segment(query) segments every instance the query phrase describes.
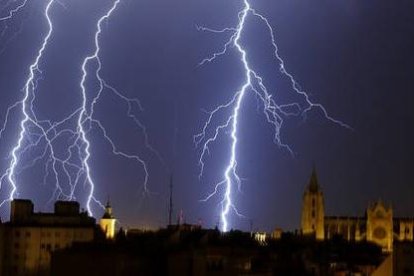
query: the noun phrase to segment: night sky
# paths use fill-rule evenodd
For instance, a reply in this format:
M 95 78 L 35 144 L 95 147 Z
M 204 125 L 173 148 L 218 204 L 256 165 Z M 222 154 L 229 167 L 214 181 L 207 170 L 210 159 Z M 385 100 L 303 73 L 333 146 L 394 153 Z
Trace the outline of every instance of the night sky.
M 294 150 L 294 156 L 273 143 L 273 131 L 257 108 L 257 99 L 250 94 L 243 102 L 239 128 L 238 169 L 243 181 L 242 191 L 234 198 L 239 210 L 247 218 L 230 217 L 231 227 L 249 231 L 251 220 L 255 229 L 269 231 L 277 227 L 291 230 L 299 227 L 302 194 L 310 176 L 312 167 L 316 167 L 325 198 L 326 213 L 330 215 L 362 215 L 370 202 L 380 199 L 392 204 L 395 216 L 414 216 L 414 111 L 412 107 L 414 100 L 414 4 L 410 1 L 360 1 L 356 0 L 316 1 L 282 0 L 278 1 L 250 0 L 252 6 L 268 18 L 274 29 L 280 53 L 290 71 L 315 102 L 323 104 L 332 116 L 352 126 L 353 131 L 334 124 L 325 119 L 318 110 L 311 111 L 306 118 L 286 118 L 281 138 Z M 214 227 L 219 220 L 220 198 L 216 197 L 205 203 L 200 202 L 221 178 L 228 157 L 229 145 L 228 136 L 222 136 L 212 148 L 206 163 L 204 178 L 198 180 L 198 158 L 201 150 L 194 147 L 193 136 L 200 131 L 207 117 L 206 112 L 229 100 L 242 84 L 244 75 L 239 59 L 234 49 L 215 61 L 199 68 L 198 62 L 221 48 L 229 36 L 196 31 L 198 25 L 219 28 L 236 26 L 242 2 L 237 0 L 123 0 L 109 21 L 104 24 L 101 42 L 102 75 L 106 81 L 130 97 L 139 97 L 144 110 L 137 115 L 147 128 L 150 143 L 161 155 L 161 159 L 144 147 L 143 136 L 127 116 L 125 104 L 105 91 L 95 113 L 120 149 L 140 155 L 148 164 L 150 194 L 142 195 L 143 170 L 137 164 L 111 154 L 111 149 L 97 129 L 87 133 L 92 145 L 90 162 L 96 186 L 96 195 L 103 203 L 109 197 L 121 226 L 153 228 L 166 225 L 168 217 L 169 178 L 172 171 L 174 176 L 174 217 L 182 210 L 187 223 L 202 222 L 205 227 Z M 38 118 L 59 121 L 79 107 L 81 96 L 79 86 L 82 59 L 92 51 L 96 21 L 110 8 L 111 0 L 63 0 L 53 6 L 51 14 L 55 30 L 41 62 L 42 77 L 38 84 L 34 105 Z M 28 6 L 11 21 L 0 23 L 0 119 L 4 121 L 7 107 L 23 97 L 22 89 L 29 73 L 28 69 L 48 28 L 42 14 L 46 1 L 29 0 Z M 289 82 L 279 73 L 265 26 L 251 17 L 241 42 L 248 49 L 250 62 L 261 74 L 274 97 L 281 102 L 292 100 Z M 38 211 L 50 211 L 53 205 L 48 201 L 53 192 L 54 184 L 51 178 L 44 184 L 44 161 L 18 174 L 19 198 L 32 198 Z M 4 173 L 10 161 L 10 151 L 16 140 L 20 113 L 15 109 L 0 144 L 0 172 Z M 80 185 L 76 196 L 83 207 L 88 187 Z M 20 168 L 32 161 L 37 152 L 31 152 L 22 159 Z M 6 181 L 0 189 L 1 200 L 7 197 L 10 190 Z M 88 85 L 91 94 L 96 93 L 96 84 L 92 78 Z M 1 209 L 2 221 L 8 219 L 8 205 Z M 94 204 L 95 212 L 98 218 L 103 212 Z M 8 1 L 0 0 L 2 8 Z

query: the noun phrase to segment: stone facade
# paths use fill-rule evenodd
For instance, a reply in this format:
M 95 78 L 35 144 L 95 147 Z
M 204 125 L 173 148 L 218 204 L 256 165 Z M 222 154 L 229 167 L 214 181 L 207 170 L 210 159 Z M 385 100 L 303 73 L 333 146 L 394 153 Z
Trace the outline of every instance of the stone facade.
M 318 184 L 317 174 L 313 170 L 309 184 L 306 189 L 303 198 L 302 219 L 301 217 L 302 232 L 305 234 L 314 234 L 318 240 L 323 240 L 325 236 L 325 231 L 324 222 L 325 218 L 324 207 L 324 201 L 323 194 Z
M 116 220 L 112 212 L 112 208 L 109 202 L 110 201 L 108 201 L 105 207 L 105 212 L 101 219 L 100 218 L 99 224 L 107 239 L 113 239 L 115 236 L 115 226 Z
M 332 216 L 325 216 L 324 203 L 324 199 L 323 194 L 318 182 L 316 171 L 313 170 L 310 181 L 305 190 L 303 198 L 301 225 L 301 230 L 304 235 L 313 235 L 319 240 L 330 239 L 335 236 L 341 236 L 346 239 L 352 241 L 370 241 L 382 247 L 384 251 L 391 252 L 393 248 L 394 241 L 413 241 L 414 218 L 397 218 L 393 216 L 393 210 L 391 206 L 388 206 L 381 201 L 369 205 L 364 216 L 356 217 Z

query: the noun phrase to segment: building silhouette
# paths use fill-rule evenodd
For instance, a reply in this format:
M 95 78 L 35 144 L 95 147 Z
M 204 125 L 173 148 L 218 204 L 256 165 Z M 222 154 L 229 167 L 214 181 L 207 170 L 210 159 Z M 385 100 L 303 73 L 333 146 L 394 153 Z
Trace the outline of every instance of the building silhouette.
M 53 213 L 38 213 L 34 212 L 34 204 L 29 200 L 16 199 L 11 202 L 10 222 L 0 224 L 0 275 L 49 275 L 51 256 L 54 251 L 70 247 L 75 242 L 88 242 L 93 240 L 95 235 L 96 223 L 95 219 L 80 211 L 79 203 L 75 202 L 56 201 Z

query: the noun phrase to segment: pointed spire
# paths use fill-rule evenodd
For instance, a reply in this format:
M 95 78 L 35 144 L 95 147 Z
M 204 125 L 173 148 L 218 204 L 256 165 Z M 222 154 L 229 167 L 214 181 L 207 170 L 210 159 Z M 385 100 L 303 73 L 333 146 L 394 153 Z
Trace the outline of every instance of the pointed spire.
M 311 177 L 309 183 L 308 190 L 311 192 L 318 192 L 320 190 L 318 182 L 317 174 L 316 172 L 315 165 L 313 165 L 313 167 Z
M 108 199 L 105 207 L 105 212 L 102 218 L 105 219 L 111 218 L 110 219 L 114 218 L 112 212 L 112 208 L 110 203 L 110 199 L 108 195 Z
M 106 204 L 105 208 L 111 208 L 110 200 L 110 196 L 108 195 Z

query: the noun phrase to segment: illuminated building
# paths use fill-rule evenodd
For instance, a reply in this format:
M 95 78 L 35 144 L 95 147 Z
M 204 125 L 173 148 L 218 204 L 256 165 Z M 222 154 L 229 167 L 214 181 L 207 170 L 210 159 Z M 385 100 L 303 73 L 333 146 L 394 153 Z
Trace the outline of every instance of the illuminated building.
M 267 244 L 266 239 L 267 241 L 267 233 L 265 232 L 256 232 L 254 235 L 254 239 L 261 245 L 265 245 Z
M 324 233 L 324 221 L 325 217 L 324 210 L 324 201 L 323 194 L 318 184 L 317 176 L 315 170 L 313 170 L 310 180 L 309 184 L 306 189 L 303 198 L 303 203 L 301 223 L 302 229 L 303 234 L 314 234 L 318 240 L 323 240 L 325 236 Z
M 330 239 L 335 236 L 341 236 L 349 241 L 366 241 L 373 242 L 382 247 L 383 251 L 392 252 L 394 241 L 413 241 L 413 234 L 414 218 L 397 218 L 393 217 L 393 210 L 391 206 L 387 206 L 381 201 L 369 205 L 364 216 L 359 217 L 337 216 L 325 216 L 324 203 L 324 199 L 323 194 L 318 182 L 316 171 L 313 170 L 309 183 L 305 190 L 303 198 L 301 225 L 301 230 L 304 235 L 313 235 L 319 240 Z
M 102 230 L 105 233 L 105 237 L 108 239 L 113 239 L 115 236 L 115 224 L 116 220 L 113 215 L 112 210 L 112 208 L 109 202 L 110 201 L 108 201 L 105 208 L 105 212 L 99 223 Z
M 69 247 L 75 242 L 85 242 L 94 240 L 96 222 L 94 218 L 88 216 L 86 212 L 80 212 L 79 203 L 59 201 L 55 203 L 54 209 L 54 213 L 35 213 L 33 203 L 29 200 L 16 199 L 11 202 L 11 208 L 10 221 L 0 225 L 1 254 L 0 263 L 1 271 L 2 275 L 48 275 L 50 269 L 51 253 L 56 250 Z

